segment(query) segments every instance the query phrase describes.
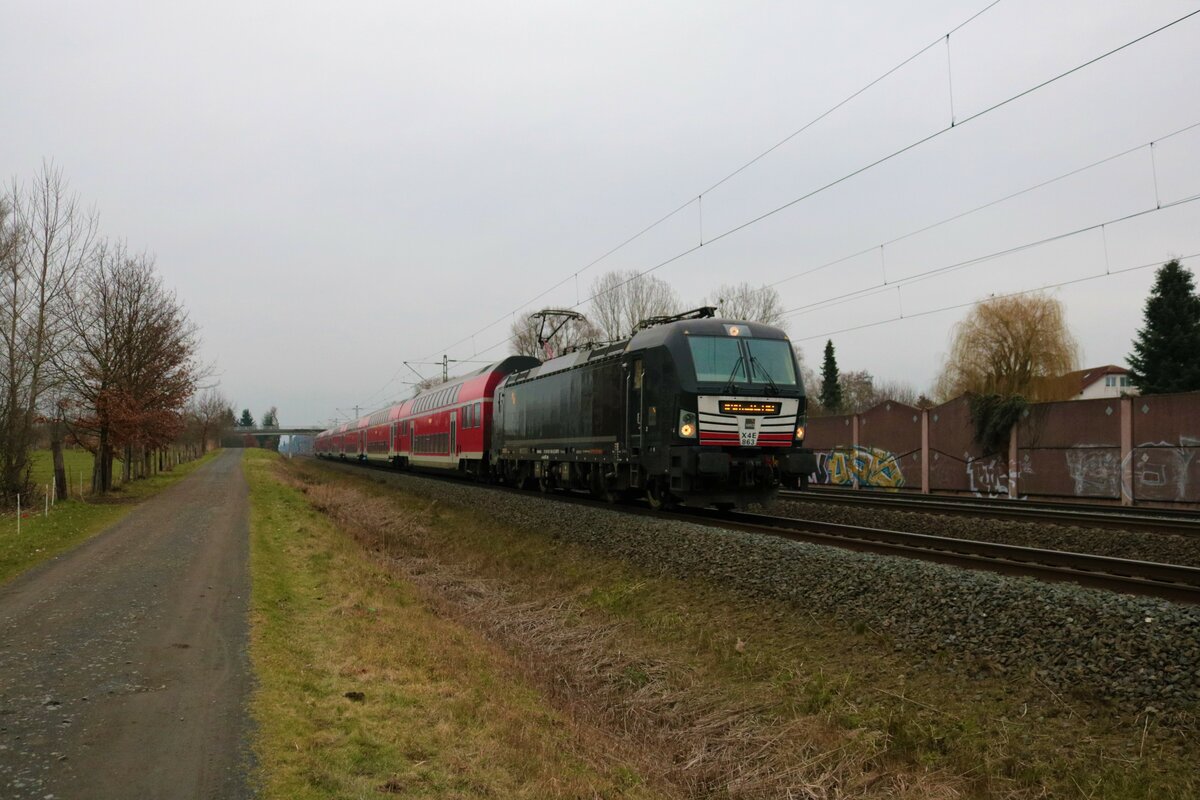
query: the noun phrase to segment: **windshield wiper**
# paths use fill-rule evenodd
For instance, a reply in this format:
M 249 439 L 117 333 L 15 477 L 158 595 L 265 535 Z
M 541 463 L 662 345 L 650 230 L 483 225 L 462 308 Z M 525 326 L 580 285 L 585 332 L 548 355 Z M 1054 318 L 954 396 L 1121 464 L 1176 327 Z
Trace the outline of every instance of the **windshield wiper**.
M 766 378 L 770 388 L 769 394 L 778 395 L 779 391 L 778 387 L 771 377 L 769 373 L 761 363 L 755 356 L 751 355 L 751 359 L 752 377 L 756 370 L 761 371 L 762 375 Z
M 736 374 L 743 364 L 743 356 L 739 355 L 731 371 L 726 384 L 722 391 L 728 394 L 737 394 L 738 388 L 733 381 Z

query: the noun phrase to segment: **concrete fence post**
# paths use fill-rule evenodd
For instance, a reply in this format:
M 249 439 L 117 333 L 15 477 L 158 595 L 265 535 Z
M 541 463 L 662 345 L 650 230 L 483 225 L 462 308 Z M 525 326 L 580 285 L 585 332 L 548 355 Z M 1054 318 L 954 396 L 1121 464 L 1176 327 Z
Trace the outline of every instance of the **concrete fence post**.
M 1123 395 L 1120 399 L 1120 438 L 1121 470 L 1120 492 L 1121 506 L 1134 506 L 1133 465 L 1133 397 Z
M 920 452 L 921 464 L 921 494 L 930 494 L 930 426 L 929 411 L 926 407 L 921 412 L 921 448 Z
M 1019 424 L 1014 424 L 1010 430 L 1010 438 L 1008 450 L 1008 495 L 1009 499 L 1017 499 L 1019 495 L 1018 442 L 1018 432 Z

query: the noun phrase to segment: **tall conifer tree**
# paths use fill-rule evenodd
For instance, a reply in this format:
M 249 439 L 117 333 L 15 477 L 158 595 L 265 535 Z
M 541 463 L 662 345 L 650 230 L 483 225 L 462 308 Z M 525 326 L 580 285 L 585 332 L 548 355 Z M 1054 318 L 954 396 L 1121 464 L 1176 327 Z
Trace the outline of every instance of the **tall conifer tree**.
M 1160 268 L 1144 308 L 1144 323 L 1133 342 L 1133 351 L 1128 357 L 1133 382 L 1143 394 L 1195 391 L 1200 390 L 1200 299 L 1197 295 L 1193 275 L 1175 258 Z
M 820 401 L 823 408 L 831 412 L 836 412 L 841 407 L 842 395 L 841 386 L 839 380 L 839 372 L 834 352 L 834 347 L 831 340 L 827 340 L 824 355 Z

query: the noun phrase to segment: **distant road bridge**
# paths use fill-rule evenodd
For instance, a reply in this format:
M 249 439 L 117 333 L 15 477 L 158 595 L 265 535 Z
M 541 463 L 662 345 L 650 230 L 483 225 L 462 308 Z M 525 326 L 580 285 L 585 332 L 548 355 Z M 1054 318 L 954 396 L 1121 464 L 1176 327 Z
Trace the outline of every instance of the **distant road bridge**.
M 298 435 L 314 436 L 325 430 L 327 426 L 299 426 L 277 427 L 250 427 L 236 426 L 228 430 L 229 435 L 277 436 L 292 435 Z

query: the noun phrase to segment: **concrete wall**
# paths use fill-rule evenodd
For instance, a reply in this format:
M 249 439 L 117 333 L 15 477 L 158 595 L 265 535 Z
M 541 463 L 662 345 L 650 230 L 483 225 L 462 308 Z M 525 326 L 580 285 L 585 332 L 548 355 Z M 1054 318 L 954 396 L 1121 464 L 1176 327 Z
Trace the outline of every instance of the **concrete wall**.
M 1031 405 L 1013 430 L 1007 448 L 986 454 L 975 442 L 967 398 L 958 398 L 931 409 L 919 409 L 888 401 L 860 414 L 813 418 L 805 442 L 818 453 L 818 471 L 811 476 L 812 482 L 914 492 L 968 494 L 984 497 L 1080 499 L 1118 503 L 1200 504 L 1200 393 L 1141 397 L 1115 397 Z

